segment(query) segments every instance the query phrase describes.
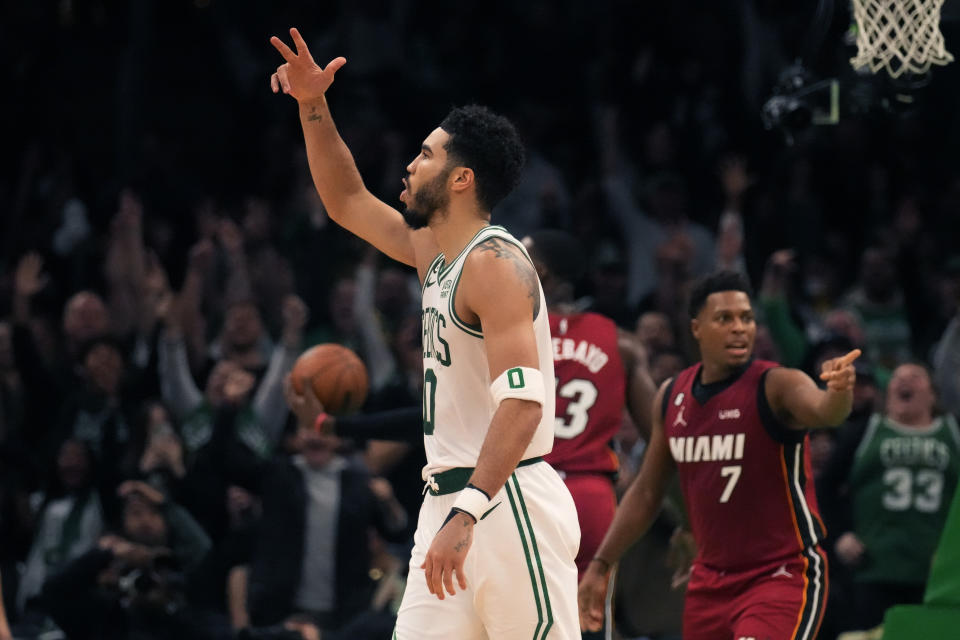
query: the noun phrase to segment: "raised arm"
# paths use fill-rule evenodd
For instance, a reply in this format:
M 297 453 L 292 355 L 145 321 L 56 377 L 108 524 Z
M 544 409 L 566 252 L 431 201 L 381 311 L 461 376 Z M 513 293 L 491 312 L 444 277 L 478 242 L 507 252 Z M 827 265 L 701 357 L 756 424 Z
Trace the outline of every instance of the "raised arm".
M 429 229 L 413 231 L 407 226 L 399 212 L 378 199 L 366 189 L 350 151 L 342 139 L 332 119 L 325 95 L 337 72 L 347 61 L 342 57 L 335 58 L 324 69 L 316 64 L 299 32 L 294 28 L 290 30 L 296 52 L 275 36 L 270 41 L 286 60 L 271 77 L 271 88 L 275 93 L 281 91 L 294 97 L 298 103 L 310 169 L 315 186 L 331 219 L 373 245 L 392 258 L 423 271 L 439 251 Z
M 780 368 L 770 370 L 766 377 L 765 390 L 771 409 L 786 426 L 793 429 L 802 429 L 839 426 L 848 416 L 852 408 L 855 374 L 853 362 L 862 353 L 858 348 L 841 357 L 823 362 L 820 378 L 826 382 L 826 389 L 820 389 L 808 375 L 798 369 Z
M 660 388 L 654 398 L 651 413 L 652 430 L 640 471 L 628 489 L 616 511 L 614 518 L 595 556 L 588 566 L 579 586 L 578 594 L 581 628 L 585 630 L 597 631 L 601 628 L 609 575 L 613 566 L 633 543 L 649 529 L 660 510 L 667 486 L 675 471 L 675 467 L 663 429 L 661 410 L 665 393 L 670 383 L 668 379 Z

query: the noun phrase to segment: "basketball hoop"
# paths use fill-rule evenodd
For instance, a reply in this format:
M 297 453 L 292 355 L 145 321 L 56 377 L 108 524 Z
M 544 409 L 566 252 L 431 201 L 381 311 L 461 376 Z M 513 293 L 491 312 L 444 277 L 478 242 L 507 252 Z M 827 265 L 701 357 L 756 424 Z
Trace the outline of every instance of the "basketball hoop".
M 943 65 L 953 61 L 953 57 L 945 48 L 943 37 L 939 27 L 941 10 L 945 0 L 851 0 L 857 27 L 856 31 L 857 55 L 850 61 L 856 70 L 867 66 L 873 74 L 884 68 L 893 79 L 905 73 L 926 74 L 932 64 Z

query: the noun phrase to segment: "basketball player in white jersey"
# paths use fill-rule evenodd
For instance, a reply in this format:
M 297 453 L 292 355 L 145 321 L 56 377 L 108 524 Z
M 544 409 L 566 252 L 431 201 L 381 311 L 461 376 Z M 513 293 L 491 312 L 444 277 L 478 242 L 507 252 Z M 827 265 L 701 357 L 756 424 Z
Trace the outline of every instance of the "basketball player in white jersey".
M 336 58 L 322 69 L 313 60 L 299 32 L 290 29 L 296 52 L 275 37 L 270 40 L 286 61 L 271 78 L 272 91 L 287 93 L 297 100 L 313 180 L 331 219 L 399 261 L 417 268 L 423 287 L 424 388 L 423 411 L 426 493 L 419 517 L 408 581 L 393 637 L 401 640 L 442 638 L 571 639 L 580 637 L 576 605 L 577 571 L 574 562 L 579 543 L 577 515 L 571 496 L 555 471 L 539 458 L 552 449 L 554 416 L 554 375 L 547 309 L 536 272 L 523 246 L 501 227 L 490 226 L 490 209 L 516 185 L 523 162 L 523 146 L 509 121 L 477 106 L 454 109 L 423 142 L 420 153 L 409 163 L 400 200 L 406 205 L 403 215 L 367 192 L 350 153 L 333 124 L 324 95 L 345 58 Z

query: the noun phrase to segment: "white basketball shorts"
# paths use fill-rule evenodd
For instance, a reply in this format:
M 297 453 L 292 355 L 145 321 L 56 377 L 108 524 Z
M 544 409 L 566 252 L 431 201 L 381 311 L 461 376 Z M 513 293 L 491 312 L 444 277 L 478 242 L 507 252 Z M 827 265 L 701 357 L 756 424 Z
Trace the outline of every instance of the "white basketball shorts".
M 442 601 L 428 591 L 422 566 L 433 538 L 444 522 L 458 494 L 426 495 L 420 511 L 406 588 L 398 615 L 394 638 L 401 640 L 495 639 L 500 640 L 579 640 L 581 636 L 577 608 L 577 569 L 574 561 L 579 547 L 580 531 L 574 503 L 564 483 L 552 467 L 544 461 L 518 467 L 492 501 L 492 507 L 474 528 L 474 539 L 463 566 L 468 590 L 461 591 L 454 576 L 455 595 L 446 594 Z

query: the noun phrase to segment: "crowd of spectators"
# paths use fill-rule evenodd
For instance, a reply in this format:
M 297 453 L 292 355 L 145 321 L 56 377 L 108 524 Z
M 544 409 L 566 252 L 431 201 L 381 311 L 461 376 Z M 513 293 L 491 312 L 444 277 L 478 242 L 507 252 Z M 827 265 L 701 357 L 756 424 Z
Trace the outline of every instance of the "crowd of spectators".
M 802 131 L 792 146 L 760 126 L 759 105 L 799 44 L 787 25 L 807 17 L 765 0 L 710 2 L 467 2 L 451 14 L 445 3 L 371 0 L 327 4 L 68 0 L 56 3 L 7 3 L 0 23 L 5 147 L 0 173 L 0 564 L 3 604 L 16 638 L 125 638 L 335 637 L 389 638 L 419 497 L 421 452 L 406 433 L 392 441 L 319 437 L 287 410 L 283 381 L 297 355 L 309 345 L 334 341 L 354 349 L 367 363 L 372 387 L 366 413 L 418 406 L 422 376 L 418 282 L 413 271 L 379 256 L 329 221 L 310 181 L 293 101 L 270 93 L 267 80 L 279 61 L 267 39 L 296 24 L 318 58 L 347 56 L 330 96 L 334 116 L 371 190 L 395 205 L 404 165 L 451 105 L 480 101 L 511 116 L 527 140 L 528 160 L 520 186 L 493 214 L 517 236 L 553 226 L 577 233 L 588 250 L 590 270 L 577 288 L 581 307 L 607 314 L 642 340 L 657 384 L 696 359 L 685 316 L 685 292 L 693 278 L 716 268 L 741 269 L 755 283 L 760 321 L 756 355 L 815 373 L 819 362 L 856 346 L 864 350 L 852 429 L 883 409 L 886 385 L 905 362 L 925 365 L 938 392 L 932 411 L 960 414 L 960 172 L 956 159 L 954 69 L 941 69 L 911 110 L 896 114 L 844 113 L 838 125 Z M 620 605 L 645 596 L 618 619 L 624 635 L 665 637 L 678 632 L 679 617 L 654 616 L 657 588 L 673 603 L 683 581 L 666 570 L 660 586 L 621 590 Z M 628 423 L 619 443 L 625 483 L 643 450 Z M 815 473 L 829 468 L 837 436 L 826 432 L 813 440 Z M 849 52 L 831 43 L 814 63 L 825 69 Z M 665 563 L 672 519 L 646 562 Z M 856 566 L 857 554 L 845 546 L 836 567 Z M 861 622 L 834 618 L 825 635 Z M 830 31 L 838 44 L 845 8 Z M 848 481 L 831 477 L 831 497 Z

